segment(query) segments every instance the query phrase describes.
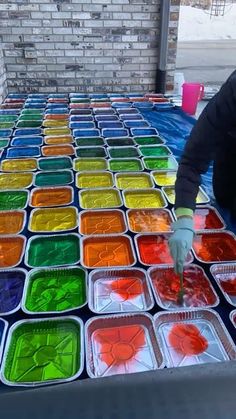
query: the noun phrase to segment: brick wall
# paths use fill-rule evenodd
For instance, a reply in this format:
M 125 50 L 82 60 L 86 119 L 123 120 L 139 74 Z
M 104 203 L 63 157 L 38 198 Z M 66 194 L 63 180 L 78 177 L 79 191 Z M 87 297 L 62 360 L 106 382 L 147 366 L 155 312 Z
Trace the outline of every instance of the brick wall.
M 157 65 L 159 32 L 159 18 L 160 0 L 13 0 L 0 0 L 0 32 L 7 76 L 8 91 L 32 92 L 97 91 L 124 91 L 143 92 L 155 90 L 155 77 Z M 169 34 L 168 77 L 168 87 L 171 88 L 175 61 L 179 0 L 172 0 L 170 30 Z

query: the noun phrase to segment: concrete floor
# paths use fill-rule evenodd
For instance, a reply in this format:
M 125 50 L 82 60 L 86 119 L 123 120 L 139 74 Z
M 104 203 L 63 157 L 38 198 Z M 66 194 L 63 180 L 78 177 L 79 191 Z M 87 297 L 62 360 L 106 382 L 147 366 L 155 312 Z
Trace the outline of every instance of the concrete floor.
M 206 85 L 213 86 L 221 85 L 236 68 L 236 63 L 235 59 L 236 55 L 236 40 L 220 40 L 218 41 L 202 41 L 180 42 L 179 41 L 177 55 L 177 66 L 176 71 L 184 73 L 185 80 L 188 81 L 202 82 Z

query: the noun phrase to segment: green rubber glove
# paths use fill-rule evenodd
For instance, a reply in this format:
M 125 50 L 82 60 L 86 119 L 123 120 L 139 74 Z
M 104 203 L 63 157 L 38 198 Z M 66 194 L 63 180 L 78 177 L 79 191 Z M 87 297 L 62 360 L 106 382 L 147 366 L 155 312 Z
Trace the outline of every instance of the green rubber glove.
M 172 224 L 172 228 L 174 232 L 169 240 L 169 246 L 171 255 L 174 261 L 174 269 L 177 274 L 179 274 L 183 272 L 184 265 L 187 255 L 190 250 L 192 246 L 193 238 L 194 237 L 193 218 L 189 217 L 182 217 Z

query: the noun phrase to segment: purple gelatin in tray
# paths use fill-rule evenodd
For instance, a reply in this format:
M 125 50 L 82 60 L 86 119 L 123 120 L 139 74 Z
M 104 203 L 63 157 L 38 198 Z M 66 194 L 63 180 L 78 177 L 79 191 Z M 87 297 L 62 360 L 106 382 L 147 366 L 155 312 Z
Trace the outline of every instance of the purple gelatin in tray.
M 26 275 L 26 271 L 22 269 L 14 269 L 10 270 L 1 270 L 0 273 L 0 315 L 8 315 L 13 313 L 19 309 L 23 292 L 24 283 Z

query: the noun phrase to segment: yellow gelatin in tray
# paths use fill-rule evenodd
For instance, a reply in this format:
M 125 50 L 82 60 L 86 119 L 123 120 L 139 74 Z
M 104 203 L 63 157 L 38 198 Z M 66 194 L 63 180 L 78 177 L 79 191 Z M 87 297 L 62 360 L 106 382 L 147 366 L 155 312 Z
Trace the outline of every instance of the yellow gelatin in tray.
M 107 169 L 107 163 L 106 159 L 100 158 L 92 159 L 94 158 L 89 159 L 85 158 L 75 158 L 73 162 L 73 167 L 75 171 L 102 171 Z
M 51 145 L 64 144 L 68 144 L 73 142 L 73 137 L 70 135 L 61 135 L 57 136 L 46 136 L 44 140 L 45 144 Z
M 174 187 L 163 187 L 163 190 L 166 196 L 169 203 L 173 205 L 174 205 L 175 201 L 175 192 Z M 205 192 L 200 188 L 199 187 L 199 191 L 197 197 L 196 203 L 199 204 L 206 204 L 209 202 L 209 198 Z
M 54 208 L 36 209 L 32 211 L 31 216 L 29 222 L 29 230 L 33 232 L 54 232 L 71 230 L 77 227 L 77 209 L 74 207 L 62 207 L 60 208 Z
M 122 174 L 117 174 L 116 177 L 116 186 L 120 189 L 129 189 L 127 188 L 134 189 L 138 189 L 153 188 L 153 182 L 149 174 L 142 173 L 142 174 L 137 173 L 137 174 L 130 173 Z
M 25 172 L 23 173 L 1 173 L 0 176 L 0 189 L 20 189 L 29 187 L 32 183 L 33 179 L 33 175 L 34 174 Z
M 161 186 L 172 186 L 175 184 L 176 178 L 176 172 L 172 171 L 174 172 L 168 171 L 170 172 L 160 172 L 156 171 L 151 173 L 155 181 L 156 185 Z
M 162 208 L 166 206 L 166 202 L 164 197 L 161 191 L 156 189 L 145 189 L 141 190 L 128 190 L 124 191 L 124 202 L 126 207 L 129 208 Z
M 119 191 L 115 189 L 110 188 L 108 189 L 97 189 L 84 190 L 80 192 L 80 206 L 85 209 L 94 208 L 113 208 L 118 207 L 122 205 L 122 202 L 121 197 Z
M 69 122 L 67 121 L 69 120 L 65 119 L 63 120 L 44 120 L 43 122 L 43 126 L 48 128 L 52 128 L 56 127 L 54 128 L 63 127 L 68 127 Z
M 79 188 L 101 188 L 112 187 L 113 185 L 113 177 L 111 173 L 107 172 L 89 172 L 91 173 L 81 172 L 83 173 L 78 173 L 76 179 L 76 186 Z
M 68 128 L 44 128 L 43 133 L 46 136 L 52 136 L 65 135 L 69 135 L 71 134 L 71 130 Z
M 23 159 L 7 159 L 2 161 L 1 166 L 1 170 L 5 172 L 16 172 L 29 171 L 33 171 L 37 169 L 37 160 L 33 158 L 28 158 Z

